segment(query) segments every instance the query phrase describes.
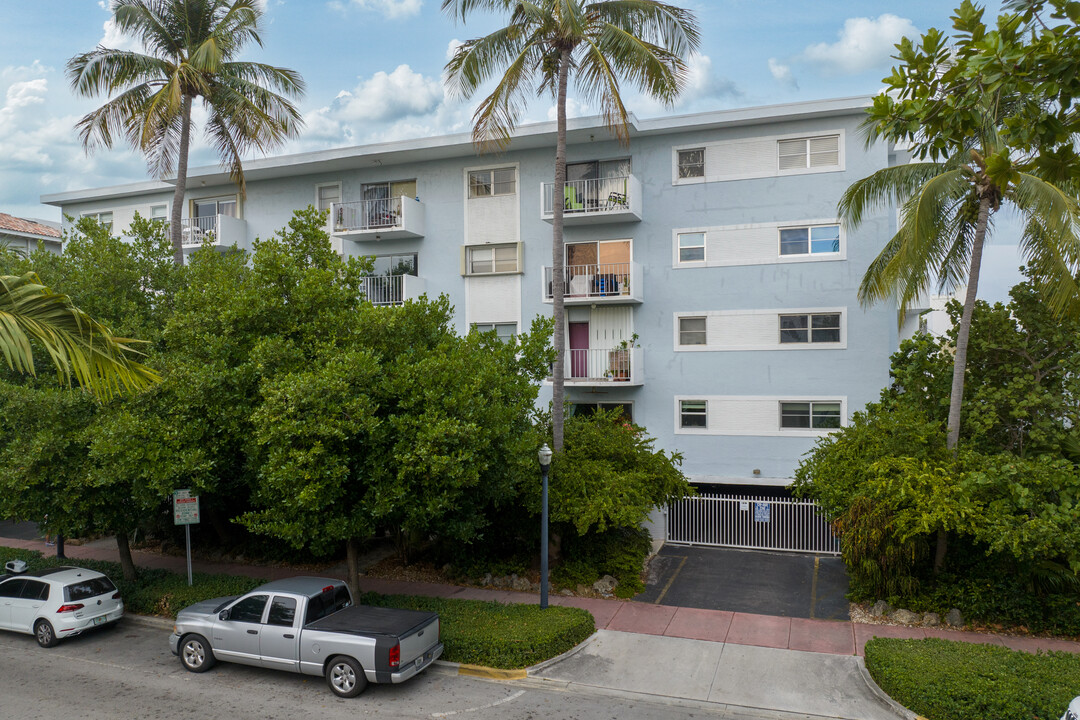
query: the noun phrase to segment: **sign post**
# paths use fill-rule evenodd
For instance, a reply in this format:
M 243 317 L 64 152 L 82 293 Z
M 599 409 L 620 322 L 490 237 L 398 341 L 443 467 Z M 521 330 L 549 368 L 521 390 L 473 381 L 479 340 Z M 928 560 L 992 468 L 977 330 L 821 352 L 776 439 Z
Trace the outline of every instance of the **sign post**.
M 199 522 L 199 501 L 198 496 L 192 496 L 189 489 L 173 491 L 173 505 L 174 525 L 185 525 L 186 553 L 187 563 L 188 585 L 192 586 L 191 544 L 190 537 L 190 526 Z

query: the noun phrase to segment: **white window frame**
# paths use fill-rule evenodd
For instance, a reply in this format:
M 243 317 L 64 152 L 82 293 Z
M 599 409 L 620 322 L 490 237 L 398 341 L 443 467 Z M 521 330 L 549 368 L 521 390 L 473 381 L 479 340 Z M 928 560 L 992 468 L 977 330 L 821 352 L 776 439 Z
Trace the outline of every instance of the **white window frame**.
M 845 143 L 846 129 L 833 127 L 815 132 L 802 132 L 774 135 L 766 134 L 735 139 L 689 144 L 683 144 L 672 147 L 671 160 L 672 186 L 689 185 L 707 182 L 727 182 L 759 178 L 809 174 L 840 172 L 845 170 L 846 158 Z M 779 170 L 779 141 L 825 138 L 834 136 L 838 138 L 838 165 L 828 166 L 799 168 Z M 771 164 L 768 160 L 762 168 L 734 174 L 724 174 L 724 167 L 710 167 L 708 159 L 711 148 L 752 144 L 768 144 L 773 143 Z M 705 177 L 679 178 L 678 155 L 680 151 L 694 150 L 705 147 Z
M 836 347 L 845 344 L 845 325 L 843 312 L 839 311 L 829 312 L 799 312 L 791 313 L 781 312 L 777 314 L 777 342 L 783 346 L 806 346 L 810 345 Z M 837 341 L 814 341 L 813 336 L 813 317 L 829 316 L 832 315 L 837 316 Z M 782 319 L 786 317 L 804 317 L 807 321 L 806 333 L 808 338 L 804 341 L 794 341 L 784 342 L 783 335 Z
M 196 217 L 196 207 L 197 203 L 216 202 L 219 206 L 222 201 L 228 202 L 231 201 L 235 203 L 236 207 L 236 213 L 235 217 L 242 220 L 242 206 L 238 194 L 228 195 L 190 198 L 189 215 L 190 219 Z M 221 214 L 220 211 L 215 214 Z
M 783 262 L 789 259 L 812 258 L 837 258 L 845 256 L 845 235 L 842 223 L 834 222 L 830 223 L 788 224 L 777 226 L 777 255 Z M 813 252 L 813 229 L 818 228 L 827 228 L 836 227 L 838 247 L 836 251 L 822 252 Z M 783 254 L 782 249 L 782 235 L 785 230 L 803 230 L 807 231 L 807 253 L 793 253 Z
M 462 274 L 467 277 L 483 277 L 487 276 L 521 274 L 523 270 L 521 243 L 487 243 L 487 244 L 462 245 Z M 486 249 L 492 253 L 492 272 L 474 272 L 472 268 L 473 264 L 473 253 L 477 251 L 485 251 Z M 515 257 L 515 270 L 496 270 L 496 250 L 507 249 L 512 249 Z
M 675 149 L 675 176 L 678 180 L 687 182 L 700 181 L 704 181 L 707 175 L 706 162 L 707 153 L 705 144 L 700 146 L 679 148 Z M 690 153 L 693 152 L 701 152 L 700 175 L 682 175 L 683 164 L 681 163 L 683 153 Z M 687 164 L 687 167 L 696 167 L 698 164 Z
M 517 195 L 519 182 L 517 165 L 501 165 L 497 166 L 470 169 L 466 170 L 466 197 L 470 200 L 474 200 L 501 197 L 513 196 Z M 496 184 L 495 173 L 502 170 L 507 170 L 513 172 L 513 190 L 510 192 L 495 192 Z M 490 177 L 489 181 L 491 188 L 491 193 L 483 195 L 473 195 L 473 188 L 472 177 L 481 173 L 489 173 Z
M 707 232 L 703 230 L 698 230 L 694 231 L 686 231 L 676 232 L 676 246 L 675 250 L 676 256 L 676 265 L 681 266 L 699 266 L 707 263 L 708 258 L 707 249 Z M 682 253 L 683 247 L 681 243 L 681 238 L 685 236 L 691 236 L 694 235 L 701 235 L 701 242 L 700 246 L 696 245 L 688 246 L 688 249 L 700 247 L 702 252 L 702 259 L 694 260 L 682 260 Z
M 778 138 L 776 145 L 776 172 L 781 175 L 796 174 L 804 174 L 810 172 L 832 171 L 843 166 L 843 156 L 842 152 L 843 134 L 834 132 L 815 135 L 803 135 Z M 810 159 L 813 154 L 810 150 L 811 141 L 824 139 L 836 138 L 837 144 L 837 163 L 833 165 L 811 166 Z M 796 141 L 802 141 L 804 146 L 803 157 L 804 166 L 795 168 L 780 168 L 780 148 L 783 143 L 791 143 Z
M 168 203 L 163 204 L 155 204 L 150 206 L 150 221 L 160 221 L 166 223 L 170 221 L 170 213 L 169 211 L 170 207 Z M 161 217 L 154 217 L 154 211 L 159 208 L 165 211 Z
M 678 347 L 683 348 L 703 348 L 708 347 L 708 315 L 681 315 L 676 317 L 676 330 Z M 705 326 L 703 330 L 693 330 L 687 331 L 683 329 L 682 325 L 685 320 L 699 320 L 703 322 Z M 704 342 L 700 343 L 683 343 L 683 337 L 684 332 L 699 333 L 703 335 Z
M 338 203 L 343 203 L 343 186 L 341 181 L 333 181 L 335 182 L 316 183 L 314 187 L 314 198 L 313 205 L 317 211 L 321 200 L 320 193 L 323 188 L 336 187 L 338 191 Z M 328 216 L 328 224 L 333 226 L 332 207 L 326 209 L 329 211 Z
M 777 404 L 777 428 L 782 433 L 791 433 L 821 435 L 829 434 L 846 426 L 846 402 L 839 398 L 826 399 L 817 398 L 813 399 L 788 399 L 780 400 Z M 783 422 L 784 413 L 783 407 L 790 404 L 810 404 L 809 415 L 810 427 L 806 428 L 796 427 L 784 427 Z M 835 428 L 817 428 L 813 427 L 815 405 L 839 405 L 839 425 Z
M 708 399 L 702 398 L 676 398 L 676 426 L 679 432 L 690 434 L 707 434 L 709 427 L 709 403 Z M 684 425 L 685 418 L 687 414 L 683 405 L 687 403 L 700 403 L 704 404 L 704 412 L 695 412 L 691 413 L 690 417 L 696 417 L 700 416 L 704 418 L 704 426 L 688 426 Z
M 828 307 L 722 310 L 700 310 L 678 311 L 673 314 L 673 350 L 678 353 L 693 352 L 735 352 L 758 351 L 801 352 L 847 350 L 847 327 L 848 307 Z M 823 315 L 840 314 L 840 342 L 800 343 L 779 343 L 779 316 L 800 315 Z M 760 330 L 770 325 L 776 332 L 763 331 L 754 333 L 755 340 L 723 336 L 726 318 L 733 317 L 760 317 L 760 323 L 754 326 Z M 682 318 L 706 317 L 706 345 L 680 345 L 680 322 Z M 770 338 L 766 343 L 762 338 L 767 332 Z M 714 317 L 719 325 L 713 325 Z
M 93 219 L 102 225 L 105 225 L 111 234 L 115 223 L 115 212 L 111 210 L 106 210 L 104 211 L 85 212 L 80 214 L 80 219 L 85 218 L 89 218 Z M 101 215 L 108 215 L 110 218 L 108 224 L 103 223 L 101 219 Z
M 492 323 L 474 322 L 470 324 L 470 331 L 485 332 L 495 330 L 498 338 L 504 342 L 510 342 L 514 340 L 519 333 L 519 327 L 517 322 L 496 322 Z M 498 333 L 500 327 L 512 327 L 513 331 L 508 338 Z

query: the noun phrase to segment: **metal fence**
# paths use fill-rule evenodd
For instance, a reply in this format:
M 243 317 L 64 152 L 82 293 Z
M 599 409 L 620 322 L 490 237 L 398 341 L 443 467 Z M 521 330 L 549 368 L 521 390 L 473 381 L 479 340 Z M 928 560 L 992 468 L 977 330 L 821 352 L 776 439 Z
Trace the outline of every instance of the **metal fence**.
M 667 540 L 673 543 L 706 545 L 736 548 L 815 553 L 840 555 L 839 541 L 814 501 L 748 496 L 699 496 L 684 499 L 669 506 L 667 522 Z
M 375 305 L 399 305 L 404 303 L 404 275 L 390 275 L 388 276 L 377 276 L 365 277 L 361 279 L 361 293 L 368 301 Z

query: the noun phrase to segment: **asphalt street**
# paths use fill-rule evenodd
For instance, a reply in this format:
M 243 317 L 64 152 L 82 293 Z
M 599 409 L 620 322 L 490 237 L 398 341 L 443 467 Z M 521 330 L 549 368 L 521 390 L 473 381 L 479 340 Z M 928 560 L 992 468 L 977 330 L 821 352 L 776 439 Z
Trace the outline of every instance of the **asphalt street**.
M 40 649 L 31 636 L 0 632 L 0 716 L 28 720 L 78 717 L 82 720 L 136 718 L 143 720 L 186 718 L 242 720 L 311 717 L 328 718 L 453 718 L 457 720 L 500 720 L 504 718 L 586 720 L 624 720 L 789 717 L 784 714 L 761 714 L 750 710 L 684 706 L 612 693 L 601 694 L 538 686 L 529 682 L 498 682 L 458 675 L 452 668 L 436 667 L 401 685 L 372 685 L 357 699 L 334 698 L 320 678 L 223 663 L 204 674 L 192 674 L 183 669 L 167 648 L 167 631 L 127 622 L 120 626 L 71 639 L 51 650 Z

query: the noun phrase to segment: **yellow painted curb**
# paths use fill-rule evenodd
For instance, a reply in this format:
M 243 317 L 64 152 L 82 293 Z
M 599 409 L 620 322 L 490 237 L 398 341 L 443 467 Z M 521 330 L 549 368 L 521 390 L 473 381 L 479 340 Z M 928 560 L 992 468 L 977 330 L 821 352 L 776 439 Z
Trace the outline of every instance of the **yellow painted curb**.
M 465 675 L 485 678 L 489 679 L 510 680 L 523 679 L 527 677 L 527 669 L 499 669 L 475 665 L 461 664 L 459 667 L 459 675 Z

